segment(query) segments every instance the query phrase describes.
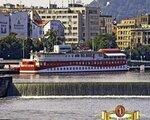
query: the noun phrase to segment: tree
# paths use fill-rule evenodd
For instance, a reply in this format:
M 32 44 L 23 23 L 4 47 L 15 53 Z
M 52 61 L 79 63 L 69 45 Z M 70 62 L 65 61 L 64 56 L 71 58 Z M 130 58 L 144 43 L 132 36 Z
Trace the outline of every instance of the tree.
M 29 38 L 25 39 L 20 39 L 22 46 L 22 53 L 23 53 L 25 54 L 21 56 L 24 58 L 29 58 L 31 50 L 34 50 L 34 47 L 33 40 Z
M 140 59 L 145 60 L 150 60 L 150 45 L 139 45 L 141 46 L 134 47 L 134 48 L 130 50 L 130 48 L 126 48 L 125 51 L 125 52 L 127 55 L 129 59 L 129 55 L 131 51 L 131 59 L 134 60 L 142 60 Z
M 33 51 L 39 51 L 44 49 L 43 45 L 43 41 L 42 43 L 41 39 L 35 39 L 34 41 L 33 39 L 33 44 L 34 48 L 33 46 Z
M 0 41 L 0 57 L 4 58 L 5 59 L 19 59 L 21 57 L 22 53 L 22 44 L 21 44 L 19 39 L 17 39 L 15 34 L 10 34 L 9 36 L 1 38 Z
M 53 46 L 56 45 L 58 45 L 62 43 L 61 39 L 58 39 L 56 34 L 55 31 L 51 30 L 49 30 L 44 37 L 43 39 L 42 37 L 43 47 L 46 47 L 47 52 L 48 51 L 52 51 L 53 50 Z
M 115 36 L 108 34 L 104 34 L 106 35 L 99 35 L 92 40 L 88 40 L 87 43 L 88 46 L 92 49 L 96 50 L 96 51 L 100 49 L 107 48 L 116 48 L 117 47 L 116 40 Z

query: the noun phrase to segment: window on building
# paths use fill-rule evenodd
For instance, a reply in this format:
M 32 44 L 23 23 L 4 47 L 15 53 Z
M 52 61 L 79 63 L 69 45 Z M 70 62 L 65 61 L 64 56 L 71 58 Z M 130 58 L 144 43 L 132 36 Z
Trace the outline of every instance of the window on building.
M 46 16 L 42 16 L 42 18 L 46 18 Z
M 51 18 L 51 16 L 47 16 L 47 18 Z
M 73 36 L 76 36 L 77 34 L 78 33 L 73 33 Z
M 77 30 L 77 27 L 73 27 L 73 30 Z
M 89 14 L 97 14 L 97 10 L 89 10 Z
M 83 37 L 85 37 L 85 33 L 83 33 Z
M 73 18 L 77 18 L 77 16 L 73 16 Z
M 67 18 L 67 16 L 62 16 L 62 18 Z
M 1 33 L 5 34 L 7 32 L 6 27 L 6 25 L 1 25 Z
M 74 21 L 73 24 L 77 24 L 77 21 Z

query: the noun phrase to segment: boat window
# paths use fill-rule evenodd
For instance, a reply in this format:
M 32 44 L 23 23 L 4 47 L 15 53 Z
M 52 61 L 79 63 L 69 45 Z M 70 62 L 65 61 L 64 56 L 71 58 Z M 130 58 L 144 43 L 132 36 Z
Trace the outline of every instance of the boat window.
M 75 57 L 79 57 L 79 54 L 76 54 Z

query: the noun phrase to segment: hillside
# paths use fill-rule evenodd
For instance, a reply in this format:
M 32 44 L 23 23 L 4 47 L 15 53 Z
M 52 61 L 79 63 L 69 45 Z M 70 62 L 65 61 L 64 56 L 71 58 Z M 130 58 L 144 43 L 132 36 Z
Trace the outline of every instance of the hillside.
M 89 6 L 99 6 L 101 9 L 102 14 L 107 15 L 111 15 L 118 20 L 125 18 L 127 18 L 143 14 L 150 13 L 150 0 L 95 0 L 89 4 L 91 5 Z

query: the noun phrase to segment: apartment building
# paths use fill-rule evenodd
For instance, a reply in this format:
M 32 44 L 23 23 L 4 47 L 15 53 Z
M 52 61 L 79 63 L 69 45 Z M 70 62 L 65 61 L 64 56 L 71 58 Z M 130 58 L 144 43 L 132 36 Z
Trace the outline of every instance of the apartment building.
M 134 46 L 143 45 L 150 45 L 150 25 L 143 25 L 139 28 L 135 28 L 131 30 L 132 39 L 134 43 Z
M 122 20 L 121 23 L 117 24 L 117 32 L 116 37 L 117 35 L 117 41 L 116 41 L 119 48 L 123 50 L 128 47 L 131 47 L 129 48 L 133 47 L 134 43 L 133 39 L 132 38 L 132 34 L 131 30 L 135 28 L 136 28 L 136 20 L 134 19 L 125 19 L 127 20 Z
M 83 5 L 77 4 L 69 4 L 68 8 L 57 8 L 55 5 L 54 9 L 52 6 L 50 9 L 44 8 L 36 9 L 36 11 L 39 15 L 42 20 L 60 20 L 63 24 L 65 28 L 64 33 L 65 31 L 65 35 L 66 43 L 74 43 L 74 44 L 78 43 L 83 40 L 83 41 L 86 40 L 92 39 L 98 35 L 99 33 L 100 35 L 99 28 L 99 18 L 100 12 L 99 8 L 95 7 L 81 6 Z
M 150 25 L 150 15 L 148 14 L 144 15 L 141 15 L 136 17 L 138 27 L 139 26 L 140 26 L 144 24 L 146 25 Z
M 104 15 L 100 15 L 99 19 L 100 33 L 101 34 L 112 34 L 112 28 L 113 30 L 112 26 L 113 27 L 112 21 L 113 23 L 112 16 Z

